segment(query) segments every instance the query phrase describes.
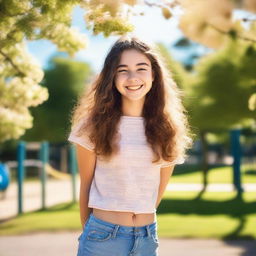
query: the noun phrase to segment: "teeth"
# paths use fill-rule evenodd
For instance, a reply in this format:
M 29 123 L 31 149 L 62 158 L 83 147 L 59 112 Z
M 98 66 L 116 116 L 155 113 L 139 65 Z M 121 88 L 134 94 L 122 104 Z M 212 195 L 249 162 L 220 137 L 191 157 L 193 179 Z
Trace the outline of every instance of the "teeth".
M 126 87 L 129 89 L 133 89 L 135 90 L 141 87 L 139 86 L 137 87 Z
M 141 85 L 139 86 L 135 86 L 137 87 L 131 86 L 126 87 L 130 90 L 136 90 L 140 88 L 141 87 L 143 86 Z

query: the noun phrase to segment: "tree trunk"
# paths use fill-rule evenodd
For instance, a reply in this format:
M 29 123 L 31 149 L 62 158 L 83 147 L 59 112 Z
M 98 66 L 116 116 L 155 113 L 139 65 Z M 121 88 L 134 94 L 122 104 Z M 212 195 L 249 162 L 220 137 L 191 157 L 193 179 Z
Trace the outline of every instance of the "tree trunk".
M 203 130 L 201 130 L 199 134 L 201 143 L 202 153 L 201 163 L 203 174 L 203 191 L 205 191 L 208 183 L 208 179 L 207 179 L 209 167 L 208 162 L 208 147 L 206 137 L 207 132 Z

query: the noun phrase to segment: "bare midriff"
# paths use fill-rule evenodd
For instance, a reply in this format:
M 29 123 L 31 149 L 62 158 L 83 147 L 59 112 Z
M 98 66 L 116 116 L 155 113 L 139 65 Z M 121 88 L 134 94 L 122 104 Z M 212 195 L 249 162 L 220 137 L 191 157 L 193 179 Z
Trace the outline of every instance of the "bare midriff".
M 151 224 L 156 221 L 156 214 L 154 213 L 148 213 L 136 214 L 132 212 L 113 211 L 109 211 L 96 208 L 93 208 L 92 212 L 94 216 L 100 219 L 111 223 L 125 226 L 129 226 L 138 227 L 147 225 Z

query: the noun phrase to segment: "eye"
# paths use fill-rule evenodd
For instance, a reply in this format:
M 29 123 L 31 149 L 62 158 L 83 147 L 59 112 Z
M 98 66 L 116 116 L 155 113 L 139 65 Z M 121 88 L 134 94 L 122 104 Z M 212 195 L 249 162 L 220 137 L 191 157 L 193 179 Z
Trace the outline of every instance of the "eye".
M 117 72 L 126 72 L 128 70 L 120 70 Z
M 138 69 L 138 71 L 147 71 L 147 70 L 143 68 L 139 68 L 141 69 Z

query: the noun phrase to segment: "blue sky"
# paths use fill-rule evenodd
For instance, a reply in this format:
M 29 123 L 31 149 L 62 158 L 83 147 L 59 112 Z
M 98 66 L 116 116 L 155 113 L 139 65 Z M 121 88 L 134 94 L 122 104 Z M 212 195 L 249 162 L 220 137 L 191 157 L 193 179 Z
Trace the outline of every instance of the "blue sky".
M 146 40 L 153 42 L 163 42 L 169 49 L 173 43 L 182 36 L 182 32 L 178 28 L 178 20 L 177 18 L 180 14 L 179 10 L 176 11 L 173 18 L 169 20 L 164 19 L 159 8 L 155 8 L 144 6 L 137 6 L 135 10 L 144 11 L 145 15 L 143 16 L 132 16 L 130 21 L 135 27 L 134 33 Z M 105 38 L 102 34 L 94 36 L 91 31 L 87 31 L 83 17 L 84 10 L 75 7 L 73 14 L 73 20 L 72 25 L 78 28 L 81 33 L 85 33 L 87 35 L 89 43 L 87 48 L 76 53 L 75 58 L 79 60 L 85 61 L 90 63 L 95 71 L 99 71 L 103 64 L 104 59 L 110 47 L 119 36 L 112 36 Z M 43 68 L 47 67 L 47 63 L 49 59 L 57 50 L 56 46 L 47 40 L 41 40 L 39 41 L 31 42 L 28 44 L 29 50 L 38 60 L 41 64 Z M 173 52 L 174 57 L 177 59 L 182 58 L 181 53 L 177 52 Z
M 161 9 L 154 7 L 150 7 L 143 5 L 135 6 L 135 10 L 139 12 L 143 11 L 146 15 L 142 16 L 132 16 L 129 22 L 135 26 L 134 33 L 146 40 L 157 43 L 157 42 L 161 42 L 165 44 L 174 58 L 179 61 L 184 62 L 194 55 L 203 55 L 209 51 L 209 49 L 201 45 L 195 44 L 191 47 L 187 49 L 178 49 L 171 46 L 184 35 L 178 27 L 178 19 L 182 12 L 181 10 L 175 8 L 172 19 L 165 20 L 161 13 Z M 119 36 L 111 36 L 106 38 L 101 34 L 96 36 L 92 34 L 92 32 L 86 29 L 86 26 L 83 17 L 85 11 L 78 7 L 74 9 L 72 26 L 77 27 L 81 33 L 85 33 L 87 35 L 89 44 L 87 48 L 76 53 L 75 58 L 79 60 L 85 61 L 90 63 L 95 71 L 99 72 L 103 64 L 104 59 L 109 49 Z M 47 40 L 40 40 L 28 43 L 29 50 L 37 59 L 41 64 L 43 68 L 47 68 L 47 63 L 49 59 L 57 50 L 56 46 Z M 234 17 L 242 19 L 240 18 L 246 15 L 244 11 L 236 10 Z

